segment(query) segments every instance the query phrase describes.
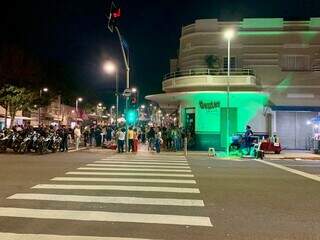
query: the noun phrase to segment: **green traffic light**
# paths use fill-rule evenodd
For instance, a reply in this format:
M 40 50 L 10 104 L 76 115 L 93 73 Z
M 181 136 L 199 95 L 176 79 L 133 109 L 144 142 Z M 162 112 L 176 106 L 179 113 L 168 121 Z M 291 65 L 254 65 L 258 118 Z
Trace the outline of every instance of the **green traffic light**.
M 137 113 L 137 111 L 135 110 L 128 110 L 127 114 L 126 119 L 129 124 L 132 124 L 136 122 L 137 120 L 137 116 L 138 118 Z

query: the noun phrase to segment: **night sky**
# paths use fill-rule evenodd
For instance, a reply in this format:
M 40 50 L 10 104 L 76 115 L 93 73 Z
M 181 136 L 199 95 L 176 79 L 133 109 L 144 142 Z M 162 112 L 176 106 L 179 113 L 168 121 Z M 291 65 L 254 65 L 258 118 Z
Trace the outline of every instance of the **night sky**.
M 116 35 L 110 33 L 106 27 L 107 20 L 105 16 L 109 0 L 41 0 L 15 1 L 11 0 L 6 6 L 1 5 L 1 41 L 19 44 L 41 58 L 54 61 L 71 66 L 74 70 L 72 77 L 76 79 L 79 90 L 79 95 L 95 100 L 102 99 L 106 102 L 110 102 L 114 85 L 113 78 L 104 74 L 101 70 L 101 64 L 103 60 L 112 59 L 118 62 L 122 70 L 124 67 L 120 53 L 120 47 Z M 320 17 L 320 0 L 290 0 L 286 1 L 276 0 L 261 1 L 255 0 L 235 0 L 221 1 L 207 0 L 143 1 L 124 0 L 119 1 L 122 12 L 120 28 L 124 37 L 128 43 L 130 48 L 131 74 L 131 84 L 139 88 L 142 95 L 156 93 L 161 91 L 162 76 L 169 71 L 169 59 L 175 57 L 179 44 L 179 38 L 182 26 L 187 25 L 200 18 L 217 18 L 221 20 L 240 20 L 244 17 L 283 17 L 287 19 L 305 19 L 311 17 Z M 123 69 L 120 81 L 123 88 L 125 82 Z

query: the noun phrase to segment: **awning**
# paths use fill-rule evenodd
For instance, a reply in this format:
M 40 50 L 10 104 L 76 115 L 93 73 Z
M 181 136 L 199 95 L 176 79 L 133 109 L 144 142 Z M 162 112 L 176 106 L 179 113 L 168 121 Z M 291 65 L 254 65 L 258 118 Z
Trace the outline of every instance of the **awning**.
M 320 107 L 316 106 L 270 106 L 270 108 L 274 111 L 292 111 L 309 112 L 320 112 Z

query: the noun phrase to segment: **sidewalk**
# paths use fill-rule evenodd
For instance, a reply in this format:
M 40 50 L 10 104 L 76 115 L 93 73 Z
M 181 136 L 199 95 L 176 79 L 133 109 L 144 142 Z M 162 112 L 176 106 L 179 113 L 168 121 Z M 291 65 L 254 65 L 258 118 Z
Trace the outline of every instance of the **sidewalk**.
M 288 159 L 301 160 L 320 160 L 320 154 L 315 154 L 310 151 L 302 150 L 284 150 L 279 154 L 265 154 L 265 159 L 270 160 Z
M 267 160 L 282 160 L 286 159 L 301 160 L 320 160 L 320 154 L 315 154 L 310 151 L 304 150 L 284 150 L 279 154 L 274 154 L 270 153 L 266 154 L 264 158 Z M 225 159 L 236 160 L 236 159 L 241 160 L 240 156 L 232 156 L 226 157 L 224 152 L 217 152 L 217 158 Z M 208 156 L 208 152 L 206 151 L 188 151 L 188 156 Z M 247 158 L 242 158 L 242 159 L 246 159 Z

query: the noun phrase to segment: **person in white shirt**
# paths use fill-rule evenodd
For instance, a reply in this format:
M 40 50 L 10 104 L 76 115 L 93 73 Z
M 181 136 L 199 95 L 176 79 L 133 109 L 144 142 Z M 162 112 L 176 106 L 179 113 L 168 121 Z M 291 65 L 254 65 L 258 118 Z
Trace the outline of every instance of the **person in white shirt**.
M 119 128 L 117 132 L 118 146 L 118 153 L 121 153 L 119 152 L 123 153 L 124 151 L 125 134 L 125 129 L 121 129 Z
M 77 125 L 74 130 L 74 135 L 76 146 L 76 150 L 79 150 L 79 146 L 81 137 L 81 131 L 79 126 Z

